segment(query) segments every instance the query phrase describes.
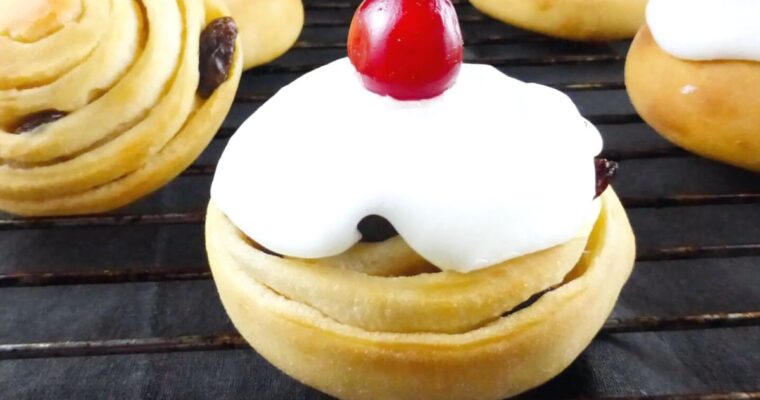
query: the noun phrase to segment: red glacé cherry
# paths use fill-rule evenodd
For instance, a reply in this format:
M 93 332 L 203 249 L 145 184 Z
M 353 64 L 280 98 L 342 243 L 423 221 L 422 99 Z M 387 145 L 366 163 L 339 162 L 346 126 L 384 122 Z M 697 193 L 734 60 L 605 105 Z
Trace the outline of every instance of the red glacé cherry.
M 354 15 L 348 38 L 348 55 L 353 65 L 360 74 L 365 87 L 371 91 L 381 95 L 387 95 L 400 100 L 420 100 L 432 98 L 441 94 L 454 84 L 463 60 L 463 41 L 455 9 L 450 0 L 365 0 Z

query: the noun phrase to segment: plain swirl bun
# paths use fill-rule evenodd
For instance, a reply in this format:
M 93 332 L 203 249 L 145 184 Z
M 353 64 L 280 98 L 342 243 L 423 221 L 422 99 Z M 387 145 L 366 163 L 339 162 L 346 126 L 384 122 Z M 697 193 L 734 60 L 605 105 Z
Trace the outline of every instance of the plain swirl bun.
M 592 340 L 605 321 L 633 267 L 635 241 L 626 214 L 615 193 L 609 188 L 601 198 L 602 210 L 594 225 L 567 243 L 471 273 L 445 272 L 435 269 L 397 237 L 376 244 L 360 243 L 340 256 L 315 260 L 305 260 L 276 256 L 249 240 L 211 201 L 206 224 L 207 249 L 214 278 L 224 306 L 238 330 L 261 355 L 295 379 L 341 399 L 502 399 L 542 384 L 566 368 Z
M 170 0 L 113 1 L 95 0 L 25 1 L 17 0 L 0 6 L 0 93 L 0 210 L 23 215 L 64 215 L 107 211 L 127 204 L 161 187 L 188 166 L 207 145 L 221 124 L 233 101 L 242 68 L 242 55 L 235 37 L 235 28 L 220 0 Z M 209 48 L 226 57 L 227 70 L 215 70 L 219 60 L 208 60 Z
M 598 41 L 621 39 L 633 37 L 644 22 L 647 0 L 470 0 L 473 6 L 486 14 L 503 22 L 525 29 L 556 37 L 575 40 Z

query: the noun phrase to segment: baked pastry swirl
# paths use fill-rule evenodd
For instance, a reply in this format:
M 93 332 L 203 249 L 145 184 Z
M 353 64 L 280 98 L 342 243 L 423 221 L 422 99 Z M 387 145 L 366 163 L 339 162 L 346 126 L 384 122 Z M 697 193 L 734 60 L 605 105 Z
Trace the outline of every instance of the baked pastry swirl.
M 469 0 L 473 5 L 485 14 L 509 24 L 555 37 L 574 40 L 595 41 L 622 39 L 633 37 L 644 21 L 644 10 L 648 0 Z
M 609 188 L 602 198 L 602 210 L 591 234 L 561 245 L 472 273 L 429 272 L 432 268 L 397 237 L 378 244 L 363 243 L 337 258 L 316 260 L 284 258 L 268 254 L 242 234 L 213 203 L 209 207 L 206 226 L 207 248 L 214 277 L 224 306 L 239 331 L 260 354 L 294 378 L 341 399 L 499 399 L 520 393 L 543 383 L 566 368 L 591 341 L 605 321 L 631 271 L 635 251 L 634 239 L 625 213 L 614 192 Z M 535 295 L 544 293 L 531 304 L 524 304 Z
M 22 215 L 65 215 L 107 211 L 127 204 L 164 185 L 188 166 L 207 145 L 222 122 L 233 100 L 242 68 L 242 58 L 234 24 L 220 0 L 110 0 L 4 1 L 0 7 L 0 150 L 0 210 Z

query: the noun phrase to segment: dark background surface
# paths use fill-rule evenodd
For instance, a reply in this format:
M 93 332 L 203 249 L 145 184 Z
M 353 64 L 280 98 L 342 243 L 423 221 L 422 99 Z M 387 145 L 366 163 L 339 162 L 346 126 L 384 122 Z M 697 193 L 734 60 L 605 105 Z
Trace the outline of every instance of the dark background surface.
M 67 228 L 60 219 L 51 229 L 42 229 L 41 221 L 0 219 L 0 398 L 209 399 L 327 399 L 280 373 L 252 351 L 236 344 L 232 350 L 206 345 L 185 353 L 167 344 L 169 338 L 234 332 L 208 276 L 200 217 L 208 198 L 210 172 L 231 131 L 261 104 L 261 99 L 312 67 L 343 56 L 346 32 L 355 1 L 311 1 L 307 1 L 307 25 L 297 47 L 272 65 L 247 73 L 241 86 L 239 99 L 218 138 L 190 171 L 153 196 L 115 214 L 191 213 L 125 226 L 92 227 L 77 219 Z M 607 44 L 579 44 L 552 40 L 526 33 L 484 18 L 467 4 L 458 5 L 470 61 L 495 63 L 506 73 L 525 80 L 556 85 L 566 91 L 604 134 L 607 155 L 621 161 L 621 172 L 615 186 L 627 206 L 637 236 L 641 257 L 612 317 L 625 319 L 644 316 L 677 318 L 691 315 L 756 312 L 739 327 L 712 329 L 698 324 L 685 331 L 672 330 L 600 335 L 566 372 L 524 398 L 645 397 L 718 393 L 717 398 L 760 398 L 760 324 L 756 314 L 760 309 L 760 176 L 708 161 L 675 149 L 637 119 L 622 85 L 626 42 Z M 38 345 L 26 353 L 12 352 L 13 344 L 46 343 L 65 349 L 69 341 L 91 341 L 96 347 L 120 339 L 156 338 L 158 346 L 151 351 L 127 344 L 119 354 L 97 350 L 44 356 Z M 166 271 L 182 271 L 185 275 L 172 275 Z

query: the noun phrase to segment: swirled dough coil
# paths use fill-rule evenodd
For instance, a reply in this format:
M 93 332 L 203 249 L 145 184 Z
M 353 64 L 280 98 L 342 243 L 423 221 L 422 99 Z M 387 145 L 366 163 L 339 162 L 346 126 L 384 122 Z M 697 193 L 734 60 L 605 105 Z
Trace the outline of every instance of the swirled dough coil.
M 219 0 L 34 0 L 32 6 L 17 5 L 8 10 L 11 14 L 0 19 L 0 145 L 0 210 L 22 215 L 63 215 L 102 212 L 123 206 L 163 186 L 189 165 L 207 145 L 221 124 L 233 101 L 242 68 L 242 55 L 237 41 L 228 78 L 207 99 L 198 95 L 201 34 L 208 24 L 229 14 Z M 15 132 L 27 119 L 54 109 L 66 116 L 24 132 Z
M 208 211 L 206 230 L 207 247 L 214 278 L 226 309 L 239 331 L 259 353 L 279 368 L 300 381 L 342 399 L 499 399 L 525 391 L 550 379 L 569 365 L 591 341 L 607 318 L 632 267 L 635 253 L 634 239 L 627 217 L 615 193 L 610 189 L 602 196 L 602 211 L 590 234 L 585 234 L 562 245 L 472 273 L 435 272 L 398 238 L 377 244 L 360 244 L 337 258 L 307 261 L 270 255 L 246 238 L 212 202 Z

